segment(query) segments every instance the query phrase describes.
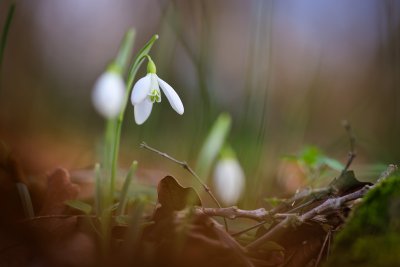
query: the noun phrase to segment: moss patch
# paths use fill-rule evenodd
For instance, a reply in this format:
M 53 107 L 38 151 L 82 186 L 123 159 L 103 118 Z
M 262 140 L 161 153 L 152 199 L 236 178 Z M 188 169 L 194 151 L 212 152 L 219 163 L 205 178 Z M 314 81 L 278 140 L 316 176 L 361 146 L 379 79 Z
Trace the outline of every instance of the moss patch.
M 373 267 L 380 266 L 385 267 L 400 266 L 400 173 L 397 172 L 368 193 L 359 207 L 354 212 L 342 231 L 335 237 L 333 252 L 330 256 L 325 266 L 329 267 L 344 266 L 354 266 Z

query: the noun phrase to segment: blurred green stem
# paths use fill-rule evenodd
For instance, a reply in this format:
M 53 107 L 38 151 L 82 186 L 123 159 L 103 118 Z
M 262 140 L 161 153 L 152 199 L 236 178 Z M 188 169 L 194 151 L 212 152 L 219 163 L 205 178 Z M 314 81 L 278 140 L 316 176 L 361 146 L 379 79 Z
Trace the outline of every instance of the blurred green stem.
M 104 149 L 104 160 L 103 158 L 104 166 L 104 170 L 110 170 L 111 164 L 111 154 L 113 150 L 114 130 L 115 124 L 115 120 L 113 119 L 108 119 L 106 125 L 104 141 L 105 142 Z M 109 176 L 110 172 L 104 175 Z
M 124 104 L 123 109 L 121 109 L 120 115 L 117 120 L 111 119 L 107 122 L 106 135 L 106 156 L 105 160 L 106 164 L 106 170 L 111 169 L 110 189 L 107 204 L 112 205 L 115 186 L 116 173 L 117 171 L 118 149 L 120 141 L 121 129 L 122 121 L 120 121 L 121 117 L 125 110 L 128 98 L 125 94 Z M 135 33 L 135 29 L 129 29 L 125 35 L 124 39 L 122 43 L 117 56 L 114 63 L 122 73 L 123 73 L 126 68 L 134 43 Z M 130 91 L 129 84 L 126 91 Z M 122 118 L 123 121 L 123 115 Z
M 0 71 L 2 68 L 3 59 L 4 55 L 4 52 L 7 40 L 8 34 L 13 17 L 15 9 L 15 3 L 12 3 L 9 7 L 6 20 L 4 25 L 0 42 Z

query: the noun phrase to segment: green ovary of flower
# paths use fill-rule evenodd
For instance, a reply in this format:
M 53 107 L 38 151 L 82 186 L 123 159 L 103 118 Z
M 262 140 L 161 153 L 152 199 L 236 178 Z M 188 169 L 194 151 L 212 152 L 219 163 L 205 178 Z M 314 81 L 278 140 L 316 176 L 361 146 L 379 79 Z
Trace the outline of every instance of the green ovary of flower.
M 149 97 L 152 103 L 157 102 L 157 103 L 161 102 L 161 95 L 160 91 L 156 89 L 152 89 L 150 93 L 149 92 Z

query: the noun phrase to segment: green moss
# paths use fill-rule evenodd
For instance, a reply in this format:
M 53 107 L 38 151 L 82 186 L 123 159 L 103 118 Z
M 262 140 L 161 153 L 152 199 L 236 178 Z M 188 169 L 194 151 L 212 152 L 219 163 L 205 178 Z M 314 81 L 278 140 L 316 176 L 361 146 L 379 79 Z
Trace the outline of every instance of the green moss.
M 354 212 L 342 231 L 335 238 L 333 251 L 325 265 L 329 267 L 338 266 L 361 266 L 365 267 L 374 266 L 400 266 L 400 174 L 397 172 L 368 193 L 361 204 Z

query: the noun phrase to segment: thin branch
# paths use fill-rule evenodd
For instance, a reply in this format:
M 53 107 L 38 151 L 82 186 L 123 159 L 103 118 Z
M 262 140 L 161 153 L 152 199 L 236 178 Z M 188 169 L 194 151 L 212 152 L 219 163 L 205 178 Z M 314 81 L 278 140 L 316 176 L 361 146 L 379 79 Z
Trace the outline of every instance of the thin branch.
M 265 219 L 278 219 L 276 220 L 284 219 L 289 216 L 294 215 L 290 213 L 280 213 L 272 214 L 268 211 L 263 208 L 252 210 L 246 210 L 240 209 L 235 206 L 224 208 L 209 208 L 201 207 L 195 210 L 209 216 L 217 216 L 227 218 L 232 220 L 239 218 L 245 218 L 255 220 L 259 222 L 265 223 Z
M 205 214 L 209 216 L 217 216 L 224 217 L 229 219 L 244 218 L 252 219 L 258 221 L 263 221 L 267 218 L 270 217 L 270 213 L 263 208 L 258 209 L 254 210 L 246 210 L 238 209 L 237 207 L 233 206 L 234 207 L 220 208 L 200 208 L 201 211 Z
M 280 236 L 286 232 L 287 230 L 292 228 L 293 226 L 302 224 L 302 222 L 299 218 L 298 216 L 294 215 L 293 216 L 289 216 L 284 220 L 279 223 L 269 231 L 263 235 L 259 238 L 248 244 L 246 248 L 249 249 L 256 249 L 258 248 L 273 237 Z
M 218 222 L 211 218 L 208 219 L 212 222 L 212 227 L 214 231 L 223 242 L 229 246 L 232 250 L 235 253 L 245 266 L 250 267 L 254 267 L 254 265 L 251 260 L 247 257 L 245 253 L 247 252 L 246 248 L 245 248 L 240 244 L 230 235 L 225 231 L 221 228 L 223 228 Z
M 360 189 L 354 192 L 340 197 L 334 198 L 330 198 L 320 205 L 305 213 L 299 218 L 303 221 L 308 220 L 328 210 L 333 209 L 337 209 L 341 207 L 346 203 L 353 200 L 363 197 L 369 190 L 377 186 L 380 182 L 388 177 L 397 169 L 397 165 L 389 165 L 387 169 L 382 173 L 377 183 L 371 186 L 367 185 Z
M 301 210 L 306 207 L 314 203 L 316 201 L 321 199 L 318 198 L 314 198 L 310 200 L 290 210 L 287 212 L 291 213 L 298 212 L 296 211 Z
M 330 254 L 331 243 L 332 241 L 332 230 L 331 233 L 329 236 L 329 238 L 327 246 L 327 251 L 326 254 L 328 258 Z
M 319 264 L 321 260 L 323 252 L 324 252 L 325 248 L 327 245 L 328 240 L 330 239 L 331 231 L 329 230 L 326 235 L 326 236 L 322 245 L 317 259 L 315 263 L 314 267 L 317 267 Z
M 179 165 L 190 173 L 198 182 L 204 189 L 206 192 L 213 200 L 219 208 L 223 208 L 222 207 L 219 202 L 213 194 L 211 190 L 200 178 L 193 170 L 185 161 L 180 161 L 174 158 L 166 153 L 160 151 L 152 147 L 151 147 L 144 142 L 143 141 L 140 145 L 141 148 L 144 148 L 157 154 L 168 159 L 173 162 Z M 224 217 L 224 219 L 225 229 L 228 230 L 227 222 L 226 221 Z
M 257 223 L 257 224 L 245 229 L 238 232 L 232 233 L 231 236 L 238 236 L 242 235 L 242 234 L 252 230 L 261 226 L 265 224 L 266 222 L 267 224 L 267 221 L 263 221 L 259 223 Z
M 33 221 L 47 219 L 67 219 L 72 217 L 81 218 L 97 218 L 97 216 L 95 215 L 76 215 L 58 214 L 52 214 L 54 215 L 49 215 L 37 216 L 29 218 L 28 218 L 18 221 L 20 223 L 30 222 Z
M 379 183 L 387 178 L 394 172 L 398 169 L 397 165 L 391 164 L 390 164 L 387 169 L 383 172 L 382 172 L 377 181 L 376 184 Z
M 329 199 L 324 202 L 320 205 L 307 212 L 300 216 L 293 215 L 287 217 L 268 232 L 259 238 L 247 245 L 247 249 L 256 249 L 258 248 L 267 241 L 272 239 L 285 233 L 288 229 L 296 227 L 315 217 L 316 216 L 333 209 L 337 209 L 341 208 L 344 204 L 348 202 L 362 197 L 371 189 L 377 186 L 379 184 L 377 183 L 372 186 L 367 185 L 356 191 L 346 195 L 339 197 Z M 386 171 L 382 173 L 380 177 L 379 182 L 385 179 L 391 175 L 398 167 L 394 165 L 389 165 Z
M 342 123 L 342 124 L 346 131 L 348 135 L 350 148 L 348 155 L 348 159 L 346 164 L 340 175 L 341 176 L 343 176 L 347 171 L 356 156 L 355 145 L 356 140 L 352 130 L 351 126 L 348 121 L 344 120 Z
M 286 200 L 283 204 L 278 206 L 271 211 L 271 213 L 275 213 L 280 211 L 286 207 L 289 208 L 295 203 L 307 198 L 312 195 L 314 198 L 309 200 L 306 202 L 288 211 L 290 213 L 296 212 L 301 209 L 310 205 L 316 201 L 316 200 L 320 200 L 326 198 L 330 196 L 332 192 L 332 187 L 325 187 L 325 188 L 310 190 L 304 190 L 300 194 L 296 194 L 295 196 L 290 199 Z M 346 131 L 348 135 L 349 141 L 349 148 L 348 159 L 345 166 L 341 172 L 339 178 L 343 177 L 346 173 L 351 165 L 356 156 L 355 145 L 356 140 L 352 130 L 351 126 L 347 121 L 343 121 L 342 124 Z
M 345 195 L 341 197 L 331 198 L 327 200 L 320 205 L 307 212 L 303 214 L 300 218 L 301 221 L 305 221 L 310 219 L 322 213 L 332 209 L 338 209 L 343 206 L 343 204 L 356 199 L 363 197 L 372 187 L 372 186 L 367 185 L 362 188 L 354 192 L 347 195 Z
M 332 188 L 330 187 L 325 187 L 323 188 L 312 189 L 312 188 L 305 189 L 296 194 L 292 197 L 291 198 L 286 200 L 281 204 L 271 210 L 270 213 L 273 214 L 280 212 L 283 210 L 288 210 L 287 213 L 293 213 L 298 211 L 305 207 L 306 207 L 314 202 L 314 201 L 323 199 L 329 197 L 332 193 Z M 304 201 L 306 199 L 310 197 L 312 197 L 313 198 L 309 200 L 305 202 Z M 298 206 L 293 207 L 295 203 L 299 203 Z M 304 202 L 303 204 L 302 201 Z

